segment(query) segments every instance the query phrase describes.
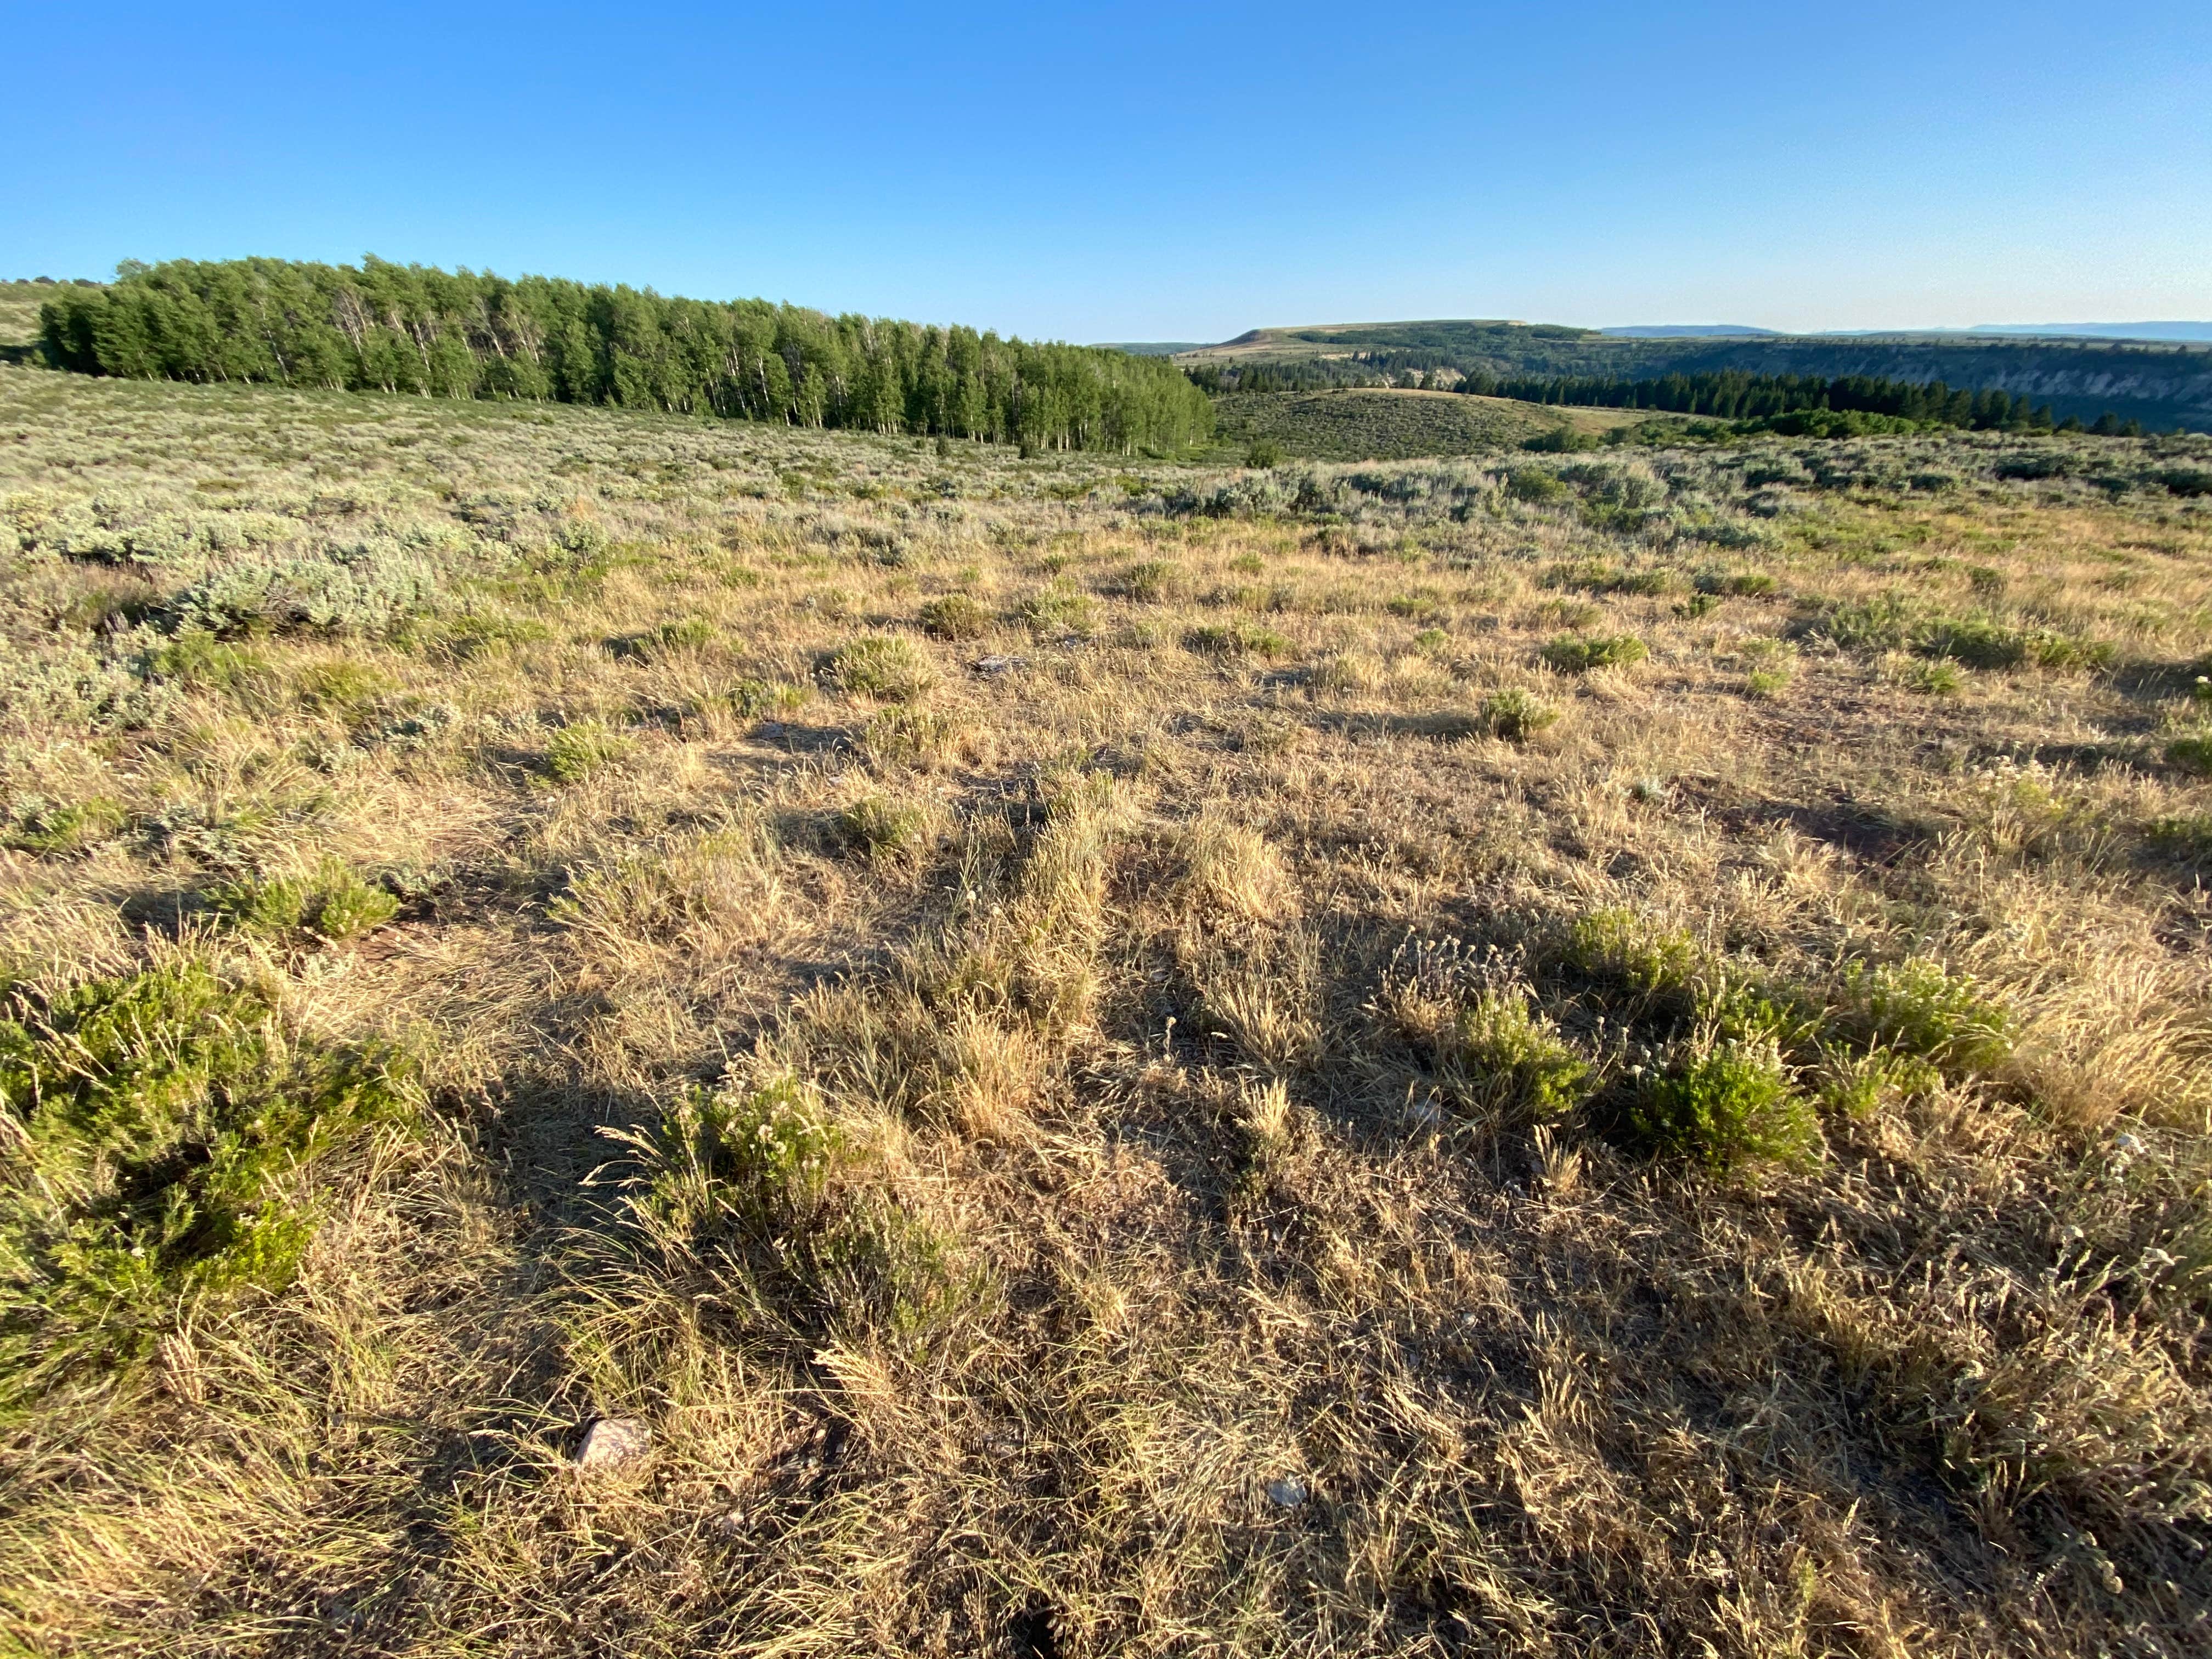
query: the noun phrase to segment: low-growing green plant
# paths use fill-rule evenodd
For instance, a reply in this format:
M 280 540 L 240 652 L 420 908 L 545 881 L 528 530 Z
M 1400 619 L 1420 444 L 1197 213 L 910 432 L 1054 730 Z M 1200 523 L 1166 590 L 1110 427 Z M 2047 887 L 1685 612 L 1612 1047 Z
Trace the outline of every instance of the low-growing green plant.
M 649 636 L 649 654 L 658 657 L 672 653 L 698 651 L 712 644 L 718 635 L 714 623 L 703 617 L 691 616 L 660 623 Z
M 1171 596 L 1182 588 L 1182 574 L 1180 567 L 1168 562 L 1154 560 L 1139 562 L 1130 568 L 1123 579 L 1123 586 L 1129 597 L 1143 603 L 1157 603 Z
M 1606 907 L 1583 915 L 1570 926 L 1564 947 L 1566 963 L 1586 978 L 1658 1004 L 1674 1004 L 1686 1012 L 1696 999 L 1703 962 L 1702 953 L 1686 930 L 1658 923 L 1625 907 Z
M 846 692 L 891 702 L 912 702 L 926 695 L 937 683 L 936 671 L 925 651 L 903 635 L 868 635 L 854 641 L 832 653 L 825 666 L 823 677 L 831 684 Z
M 1666 1068 L 1641 1080 L 1626 1110 L 1626 1121 L 1635 1139 L 1654 1153 L 1691 1158 L 1717 1175 L 1753 1161 L 1796 1161 L 1806 1156 L 1817 1143 L 1817 1127 L 1808 1104 L 1797 1095 L 1773 1042 L 1701 1040 Z
M 311 875 L 268 878 L 243 878 L 219 884 L 206 896 L 210 909 L 240 931 L 274 939 L 307 931 L 335 942 L 351 938 L 388 922 L 398 913 L 398 899 L 381 885 L 366 881 L 341 862 L 331 859 Z
M 2192 734 L 2173 739 L 2166 745 L 2163 753 L 2166 763 L 2182 771 L 2198 776 L 2212 776 L 2212 734 Z
M 1557 722 L 1562 712 L 1556 707 L 1522 688 L 1507 687 L 1492 693 L 1481 706 L 1479 717 L 1484 727 L 1492 735 L 1510 742 L 1522 742 Z
M 1280 444 L 1271 439 L 1256 439 L 1248 446 L 1243 458 L 1246 467 L 1258 469 L 1270 469 L 1282 465 L 1285 453 Z
M 1790 684 L 1792 674 L 1787 665 L 1777 665 L 1751 671 L 1746 677 L 1743 689 L 1746 696 L 1756 701 L 1770 701 L 1779 696 Z
M 1580 1100 L 1589 1073 L 1586 1062 L 1563 1040 L 1553 1021 L 1532 1011 L 1524 994 L 1485 991 L 1459 1012 L 1438 1047 L 1438 1061 L 1462 1108 L 1519 1121 L 1545 1121 L 1566 1115 Z
M 1542 657 L 1548 665 L 1561 672 L 1581 673 L 1597 669 L 1632 665 L 1646 659 L 1649 647 L 1634 635 L 1621 634 L 1610 635 L 1569 635 L 1556 639 L 1543 647 Z
M 759 720 L 775 713 L 787 712 L 803 706 L 810 694 L 807 686 L 748 677 L 737 679 L 714 700 L 740 720 Z
M 118 1369 L 143 1357 L 163 1332 L 250 1293 L 272 1293 L 288 1284 L 321 1218 L 301 1176 L 380 1121 L 405 1121 L 413 1097 L 404 1071 L 392 1058 L 324 1044 L 283 1028 L 272 1005 L 259 990 L 226 984 L 204 966 L 182 962 L 125 977 L 94 981 L 47 1000 L 15 994 L 0 1020 L 0 1095 L 12 1139 L 0 1172 L 0 1399 L 20 1400 L 79 1370 Z
M 629 1206 L 632 1217 L 672 1269 L 717 1289 L 702 1300 L 769 1320 L 766 1334 L 815 1336 L 843 1333 L 908 1347 L 925 1342 L 981 1294 L 986 1278 L 958 1270 L 949 1237 L 921 1219 L 869 1180 L 871 1159 L 841 1131 L 807 1084 L 786 1074 L 755 1085 L 687 1091 L 668 1109 L 659 1134 L 631 1136 L 653 1174 Z
M 148 659 L 149 671 L 160 678 L 189 686 L 237 693 L 258 685 L 275 685 L 276 675 L 269 658 L 250 646 L 221 640 L 213 631 L 198 628 L 183 629 L 152 652 Z
M 562 784 L 578 783 L 627 757 L 635 749 L 635 738 L 599 720 L 582 720 L 556 730 L 549 741 L 544 763 L 548 775 Z
M 343 659 L 307 665 L 293 678 L 293 692 L 304 708 L 348 720 L 358 718 L 369 706 L 397 688 L 390 677 L 368 665 Z
M 27 796 L 10 803 L 4 829 L 0 829 L 0 846 L 46 857 L 60 857 L 80 853 L 112 838 L 125 825 L 127 817 L 118 803 L 100 795 L 76 802 L 55 803 L 41 796 Z
M 1939 659 L 1935 660 L 1913 660 L 1898 665 L 1897 681 L 1904 689 L 1919 695 L 1945 696 L 1958 695 L 1965 688 L 1966 672 L 1952 661 Z
M 933 637 L 948 641 L 964 641 L 979 638 L 989 630 L 992 620 L 989 611 L 970 595 L 957 592 L 942 595 L 930 600 L 921 607 L 919 617 L 921 628 Z
M 1566 486 L 1556 474 L 1539 467 L 1524 467 L 1513 470 L 1504 478 L 1504 490 L 1514 500 L 1534 503 L 1546 502 L 1555 499 L 1566 493 Z
M 2151 822 L 2145 829 L 2145 836 L 2154 845 L 2171 852 L 2197 860 L 2212 856 L 2212 813 L 2193 812 L 2163 816 Z
M 848 845 L 876 860 L 905 860 L 918 855 L 925 842 L 928 820 L 927 811 L 915 804 L 895 801 L 880 795 L 871 795 L 858 800 L 837 814 L 834 822 L 838 835 Z
M 1018 615 L 1032 633 L 1040 636 L 1086 635 L 1095 628 L 1095 606 L 1088 595 L 1058 589 L 1049 589 L 1025 599 L 1018 608 Z
M 1972 976 L 1950 972 L 1939 963 L 1923 957 L 1892 963 L 1851 963 L 1842 975 L 1837 1024 L 1866 1048 L 1891 1049 L 1929 1061 L 1952 1077 L 1987 1071 L 2002 1063 L 2012 1052 L 2014 1021 L 2004 1006 L 1986 996 Z

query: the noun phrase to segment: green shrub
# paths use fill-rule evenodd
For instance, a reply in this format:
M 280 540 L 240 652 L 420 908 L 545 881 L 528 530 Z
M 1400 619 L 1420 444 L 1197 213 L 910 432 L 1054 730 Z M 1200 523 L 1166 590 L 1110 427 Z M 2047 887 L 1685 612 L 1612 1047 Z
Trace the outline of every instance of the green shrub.
M 1565 635 L 1545 646 L 1541 655 L 1547 663 L 1561 672 L 1581 673 L 1601 668 L 1632 665 L 1644 660 L 1649 653 L 1646 645 L 1632 634 L 1608 635 Z
M 909 860 L 920 853 L 925 842 L 928 815 L 919 806 L 872 795 L 859 800 L 836 815 L 834 823 L 839 836 L 847 845 L 877 860 Z
M 1900 593 L 1887 591 L 1868 599 L 1843 601 L 1829 607 L 1820 622 L 1820 630 L 1841 648 L 1869 651 L 1900 650 L 1914 640 L 1921 625 L 1921 608 Z
M 648 637 L 648 654 L 657 658 L 678 652 L 696 652 L 707 647 L 714 641 L 717 631 L 714 624 L 705 617 L 693 616 L 661 623 Z
M 125 977 L 94 981 L 44 1003 L 18 993 L 0 1020 L 0 1087 L 13 1137 L 0 1172 L 0 1394 L 20 1399 L 81 1368 L 115 1368 L 143 1357 L 163 1331 L 253 1292 L 273 1293 L 289 1283 L 320 1218 L 303 1200 L 302 1169 L 338 1152 L 372 1124 L 410 1115 L 411 1087 L 393 1061 L 283 1031 L 272 1006 L 259 991 L 227 986 L 198 964 L 179 963 Z
M 1801 1159 L 1816 1145 L 1817 1129 L 1810 1108 L 1797 1096 L 1773 1043 L 1723 1041 L 1696 1048 L 1641 1084 L 1627 1109 L 1627 1122 L 1636 1139 L 1653 1152 L 1692 1158 L 1718 1174 L 1752 1161 Z
M 771 713 L 793 710 L 803 705 L 809 695 L 806 686 L 746 677 L 735 681 L 714 700 L 740 720 L 761 720 Z
M 1917 957 L 1890 964 L 1851 963 L 1843 977 L 1841 1026 L 1865 1047 L 1886 1048 L 1920 1058 L 1953 1076 L 1990 1070 L 2008 1057 L 2013 1047 L 2014 1018 L 2002 1006 L 1984 996 L 1972 976 L 1951 974 L 1937 961 Z
M 1560 709 L 1522 689 L 1508 687 L 1492 693 L 1483 703 L 1479 717 L 1485 728 L 1492 735 L 1507 741 L 1522 742 L 1555 723 L 1560 717 Z
M 1960 694 L 1966 682 L 1964 672 L 1951 661 L 1940 659 L 1932 661 L 1916 661 L 1905 665 L 1899 673 L 1899 682 L 1905 689 L 1920 695 L 1947 696 Z
M 192 687 L 234 693 L 276 684 L 276 672 L 267 657 L 248 646 L 226 642 L 205 629 L 185 629 L 155 649 L 148 659 L 148 670 L 162 679 Z
M 1440 1044 L 1439 1060 L 1462 1104 L 1517 1121 L 1546 1121 L 1566 1115 L 1581 1099 L 1589 1073 L 1588 1066 L 1562 1039 L 1552 1021 L 1532 1012 L 1524 996 L 1486 992 L 1458 1013 L 1445 1042 Z
M 949 593 L 930 600 L 921 607 L 919 620 L 923 629 L 933 637 L 948 641 L 965 641 L 981 637 L 991 628 L 991 614 L 980 602 L 966 593 Z
M 669 1109 L 664 1122 L 658 1169 L 643 1200 L 659 1224 L 690 1237 L 733 1228 L 772 1245 L 779 1238 L 805 1233 L 820 1223 L 833 1179 L 852 1154 L 848 1144 L 806 1085 L 787 1074 L 752 1088 L 728 1086 L 718 1091 L 690 1090 Z
M 314 901 L 311 921 L 313 931 L 332 941 L 347 939 L 384 925 L 398 915 L 398 899 L 380 886 L 363 881 L 348 872 L 325 882 Z
M 546 772 L 563 785 L 577 783 L 628 756 L 635 747 L 635 738 L 599 720 L 585 720 L 558 729 L 550 739 L 544 762 Z
M 2212 813 L 2199 812 L 2161 817 L 2147 826 L 2145 835 L 2150 842 L 2164 849 L 2193 858 L 2212 857 Z
M 1521 467 L 1508 473 L 1504 480 L 1504 489 L 1511 499 L 1533 503 L 1554 500 L 1565 493 L 1566 486 L 1556 474 L 1539 467 Z
M 1261 438 L 1254 441 L 1248 446 L 1244 457 L 1244 464 L 1248 468 L 1267 469 L 1280 465 L 1285 459 L 1281 444 L 1271 439 Z
M 308 931 L 336 942 L 380 927 L 398 914 L 398 900 L 383 887 L 365 881 L 337 860 L 331 860 L 312 876 L 238 879 L 218 885 L 207 895 L 210 909 L 240 931 L 275 939 Z
M 2193 775 L 2203 776 L 2212 775 L 2212 733 L 2181 737 L 2168 743 L 2164 750 L 2164 758 L 2168 764 Z
M 674 1266 L 703 1273 L 702 1304 L 768 1317 L 771 1334 L 842 1333 L 910 1346 L 928 1338 L 976 1299 L 985 1279 L 957 1269 L 951 1239 L 866 1181 L 866 1157 L 827 1115 L 808 1085 L 787 1076 L 756 1086 L 689 1091 L 669 1109 L 659 1137 L 640 1138 L 654 1176 L 631 1204 L 633 1215 Z
M 1787 667 L 1772 667 L 1752 671 L 1747 675 L 1744 685 L 1744 695 L 1756 701 L 1768 701 L 1778 696 L 1790 684 L 1792 676 Z
M 1048 590 L 1026 598 L 1018 607 L 1018 617 L 1038 636 L 1087 635 L 1095 627 L 1095 608 L 1088 595 L 1058 590 Z
M 1598 983 L 1626 990 L 1640 998 L 1678 1003 L 1686 1010 L 1695 1000 L 1703 956 L 1686 930 L 1658 925 L 1624 907 L 1610 907 L 1589 912 L 1571 924 L 1565 943 L 1565 960 L 1577 972 Z
M 838 649 L 830 659 L 823 673 L 830 683 L 846 692 L 894 702 L 911 702 L 926 695 L 936 684 L 936 672 L 927 653 L 911 640 L 899 635 L 874 635 L 860 638 Z
M 1182 586 L 1182 571 L 1176 565 L 1163 561 L 1146 561 L 1133 566 L 1124 578 L 1123 586 L 1129 597 L 1145 603 L 1157 603 L 1171 596 Z
M 111 838 L 124 827 L 127 817 L 119 805 L 103 796 L 73 803 L 52 803 L 38 795 L 18 799 L 12 805 L 4 832 L 0 832 L 0 846 L 46 857 L 59 857 L 82 852 Z
M 304 708 L 349 720 L 356 719 L 372 704 L 397 688 L 389 677 L 372 667 L 347 659 L 308 665 L 298 672 L 293 682 L 294 693 Z

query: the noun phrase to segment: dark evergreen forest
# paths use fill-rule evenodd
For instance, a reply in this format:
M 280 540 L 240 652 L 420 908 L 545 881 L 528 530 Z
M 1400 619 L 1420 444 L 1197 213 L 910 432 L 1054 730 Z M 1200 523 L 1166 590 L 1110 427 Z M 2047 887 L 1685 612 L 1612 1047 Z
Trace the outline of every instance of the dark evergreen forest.
M 1858 412 L 1949 427 L 2003 430 L 2052 427 L 2051 409 L 1999 390 L 1954 390 L 1940 380 L 1922 383 L 1867 376 L 1822 377 L 1722 371 L 1640 379 L 1557 376 L 1502 378 L 1478 371 L 1460 382 L 1461 392 L 1548 404 L 1642 409 L 1745 421 L 1814 410 Z M 2117 426 L 2116 417 L 2107 416 L 2108 430 Z
M 60 291 L 40 309 L 44 349 L 62 368 L 107 375 L 202 381 L 252 381 L 443 397 L 558 400 L 890 433 L 935 434 L 1047 448 L 1169 452 L 1211 436 L 1209 399 L 1165 359 L 855 315 L 837 316 L 764 301 L 704 301 L 544 277 L 516 278 L 388 263 L 369 257 L 358 267 L 257 258 L 126 266 L 111 287 Z

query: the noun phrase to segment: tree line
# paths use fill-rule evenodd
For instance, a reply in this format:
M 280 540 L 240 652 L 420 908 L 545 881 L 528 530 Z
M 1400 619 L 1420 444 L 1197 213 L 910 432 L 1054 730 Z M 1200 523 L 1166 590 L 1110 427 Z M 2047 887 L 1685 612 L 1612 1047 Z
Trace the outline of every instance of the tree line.
M 1941 380 L 1923 383 L 1868 376 L 1822 377 L 1718 371 L 1640 379 L 1559 376 L 1511 378 L 1477 372 L 1462 380 L 1459 391 L 1540 404 L 1638 409 L 1703 416 L 1733 421 L 1759 421 L 1808 410 L 1857 413 L 1921 423 L 1988 430 L 2053 429 L 2051 408 L 1999 390 L 1954 389 Z M 2140 427 L 2106 412 L 2089 428 L 2105 434 L 2140 432 Z M 2081 422 L 2069 417 L 2058 429 L 2081 429 Z
M 709 301 L 665 297 L 648 289 L 398 264 L 368 257 L 358 267 L 259 258 L 124 265 L 109 288 L 64 290 L 41 306 L 42 348 L 57 366 L 94 374 L 211 382 L 241 381 L 455 398 L 557 400 L 889 433 L 933 434 L 1044 448 L 1174 451 L 1212 435 L 1212 404 L 1170 362 L 1102 349 L 1002 337 L 993 332 L 820 312 L 757 300 Z

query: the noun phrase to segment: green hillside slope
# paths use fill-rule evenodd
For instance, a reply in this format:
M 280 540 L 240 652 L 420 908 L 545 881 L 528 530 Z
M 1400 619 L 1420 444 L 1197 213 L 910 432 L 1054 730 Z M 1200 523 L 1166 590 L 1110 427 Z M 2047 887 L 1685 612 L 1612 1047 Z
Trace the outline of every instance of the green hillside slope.
M 1261 329 L 1176 359 L 1188 367 L 1241 363 L 1328 365 L 1346 379 L 1441 368 L 1497 374 L 1647 376 L 1729 370 L 1754 374 L 1877 377 L 2006 392 L 2050 404 L 2056 415 L 2090 420 L 2107 410 L 2154 428 L 2212 429 L 2212 346 L 2195 343 L 1922 335 L 1638 338 L 1611 337 L 1593 330 L 1492 319 L 1436 320 Z

